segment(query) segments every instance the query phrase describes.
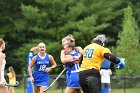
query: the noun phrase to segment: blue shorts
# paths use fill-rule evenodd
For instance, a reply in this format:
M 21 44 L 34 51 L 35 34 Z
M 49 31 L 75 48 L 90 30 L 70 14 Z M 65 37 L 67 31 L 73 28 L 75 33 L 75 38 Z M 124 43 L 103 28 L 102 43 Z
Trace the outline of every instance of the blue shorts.
M 49 81 L 45 80 L 47 81 L 34 81 L 34 86 L 49 86 Z
M 81 88 L 79 82 L 79 72 L 74 72 L 76 73 L 66 73 L 66 77 L 67 87 L 74 88 L 79 88 L 77 89 Z
M 34 80 L 34 86 L 49 86 L 50 79 L 50 75 L 47 73 L 42 73 L 44 74 L 40 73 L 35 73 L 33 74 Z

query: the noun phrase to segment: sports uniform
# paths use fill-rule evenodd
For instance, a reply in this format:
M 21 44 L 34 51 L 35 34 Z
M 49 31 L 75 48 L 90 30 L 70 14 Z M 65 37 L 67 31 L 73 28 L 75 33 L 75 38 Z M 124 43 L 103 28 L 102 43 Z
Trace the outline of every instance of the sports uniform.
M 66 73 L 66 77 L 67 87 L 74 88 L 78 88 L 79 89 L 80 88 L 79 79 L 79 63 L 77 63 L 73 64 L 72 66 L 69 66 L 67 63 L 66 66 L 66 71 L 67 69 Z M 75 56 L 78 56 L 78 52 L 75 48 L 74 51 L 71 53 L 67 55 Z
M 80 69 L 79 75 L 79 79 L 81 87 L 84 93 L 101 93 L 101 79 L 99 71 L 100 71 L 101 65 L 104 59 L 105 58 L 112 62 L 116 64 L 121 64 L 118 66 L 124 67 L 124 63 L 123 59 L 122 61 L 113 54 L 111 54 L 109 49 L 104 47 L 103 47 L 105 43 L 107 40 L 105 36 L 106 35 L 98 35 L 97 37 L 93 39 L 93 43 L 88 45 L 84 48 L 83 59 Z
M 84 52 L 82 64 L 80 70 L 81 71 L 91 69 L 93 68 L 99 71 L 102 63 L 104 59 L 104 55 L 103 57 L 104 53 L 109 53 L 111 52 L 107 50 L 109 49 L 102 47 L 104 46 L 102 46 L 98 44 L 94 43 L 92 44 L 91 44 L 84 48 Z
M 5 64 L 6 66 L 5 54 L 1 51 L 5 50 L 5 43 L 3 39 L 1 37 L 0 40 L 0 58 L 1 56 L 0 61 L 0 93 L 10 93 L 8 91 L 8 87 L 3 85 L 7 84 L 5 79 L 4 76 Z
M 101 81 L 102 91 L 103 91 L 106 89 L 108 92 L 109 93 L 111 93 L 108 91 L 111 91 L 110 78 L 110 76 L 112 73 L 110 69 L 101 69 L 100 71 L 101 77 Z M 105 92 L 103 92 L 101 92 L 103 93 Z
M 1 75 L 1 79 L 4 84 L 6 84 L 6 81 L 4 77 L 4 71 L 6 63 L 5 57 L 2 62 Z M 4 56 L 5 56 L 5 55 L 4 54 Z
M 9 80 L 9 84 L 16 84 L 16 77 L 12 75 L 11 71 L 9 74 L 8 72 Z
M 99 73 L 101 65 L 103 61 L 104 57 L 103 58 L 104 53 L 108 53 L 109 51 L 102 46 L 98 44 L 94 43 L 92 44 L 91 44 L 84 48 L 84 52 L 83 59 L 80 70 L 79 74 L 80 80 L 80 84 L 84 93 L 100 93 L 101 91 L 101 86 L 100 73 Z M 92 86 L 90 87 L 88 89 L 88 86 Z M 88 92 L 91 91 L 93 92 Z
M 34 86 L 49 86 L 50 77 L 49 73 L 45 72 L 45 69 L 48 67 L 50 67 L 50 63 L 48 54 L 46 52 L 46 56 L 45 54 L 44 58 L 41 58 L 37 53 L 36 58 L 35 66 L 36 66 L 35 70 L 33 74 L 34 80 Z

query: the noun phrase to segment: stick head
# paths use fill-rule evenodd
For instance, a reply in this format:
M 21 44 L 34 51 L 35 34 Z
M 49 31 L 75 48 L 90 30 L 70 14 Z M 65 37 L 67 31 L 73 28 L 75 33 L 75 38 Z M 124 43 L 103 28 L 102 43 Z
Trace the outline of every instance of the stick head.
M 42 92 L 46 92 L 50 87 L 48 87 Z
M 19 86 L 19 82 L 17 81 L 16 80 L 16 84 L 5 84 L 5 86 L 14 87 L 15 87 Z

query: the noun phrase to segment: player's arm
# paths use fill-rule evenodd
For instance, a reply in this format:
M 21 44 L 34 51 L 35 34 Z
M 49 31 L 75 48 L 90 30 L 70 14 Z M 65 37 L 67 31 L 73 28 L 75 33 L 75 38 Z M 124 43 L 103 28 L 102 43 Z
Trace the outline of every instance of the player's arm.
M 2 64 L 3 56 L 1 52 L 0 55 L 0 84 L 2 80 L 1 76 Z
M 32 59 L 30 64 L 29 65 L 28 69 L 30 77 L 33 78 L 32 72 L 32 68 L 36 61 L 36 57 L 35 55 Z
M 114 63 L 111 62 L 110 67 L 111 71 L 114 72 L 115 72 L 115 68 Z
M 49 58 L 52 66 L 49 68 L 55 68 L 57 65 L 55 61 L 53 56 L 51 55 L 49 55 Z
M 118 59 L 113 53 L 112 55 L 111 51 L 107 48 L 104 48 L 103 50 L 103 54 L 104 58 L 105 58 L 112 62 L 113 63 L 117 64 L 120 63 L 119 57 Z
M 12 73 L 7 73 L 8 77 L 11 78 L 13 77 Z
M 69 61 L 73 59 L 73 57 L 71 56 L 66 57 L 65 51 L 63 50 L 62 49 L 60 56 L 61 62 L 64 64 L 69 63 L 67 62 L 71 62 Z
M 112 75 L 112 72 L 109 68 L 109 74 Z
M 110 61 L 115 64 L 115 67 L 119 69 L 124 69 L 125 67 L 125 60 L 126 59 L 117 57 L 113 54 L 109 53 L 104 53 L 104 58 L 108 59 Z M 113 66 L 113 65 L 112 64 L 112 66 Z
M 100 70 L 100 74 L 102 77 L 102 70 Z
M 31 53 L 32 51 L 34 55 L 38 54 L 39 50 L 38 47 L 33 47 L 30 49 Z
M 79 46 L 75 48 L 77 49 L 77 50 L 80 55 L 79 59 L 79 63 L 82 64 L 83 56 L 83 49 Z
M 46 72 L 50 72 L 53 67 L 54 69 L 57 65 L 55 61 L 54 60 L 53 56 L 49 55 L 49 59 L 51 64 L 51 67 L 47 67 L 45 70 Z
M 120 59 L 113 54 L 109 53 L 104 53 L 104 58 L 105 58 L 112 62 L 116 64 L 120 63 Z
M 77 50 L 80 55 L 83 55 L 83 49 L 79 46 L 75 48 L 77 49 Z

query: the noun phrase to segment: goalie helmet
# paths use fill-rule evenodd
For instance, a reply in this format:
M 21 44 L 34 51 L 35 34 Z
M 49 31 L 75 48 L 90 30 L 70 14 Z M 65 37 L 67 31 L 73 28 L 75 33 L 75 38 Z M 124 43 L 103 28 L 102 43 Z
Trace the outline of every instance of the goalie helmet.
M 98 35 L 95 39 L 96 40 L 102 41 L 101 42 L 103 45 L 104 46 L 106 42 L 107 44 L 107 37 L 106 39 L 105 35 L 101 34 L 102 35 Z

